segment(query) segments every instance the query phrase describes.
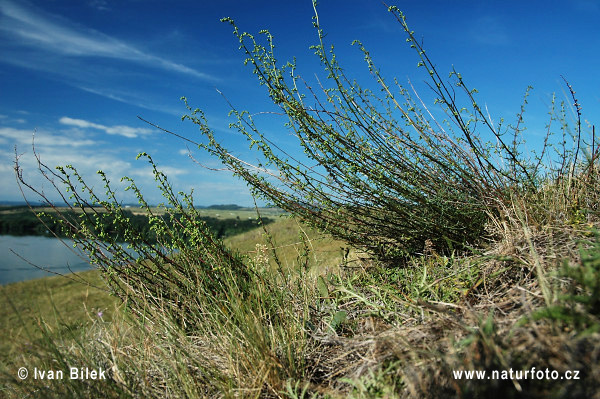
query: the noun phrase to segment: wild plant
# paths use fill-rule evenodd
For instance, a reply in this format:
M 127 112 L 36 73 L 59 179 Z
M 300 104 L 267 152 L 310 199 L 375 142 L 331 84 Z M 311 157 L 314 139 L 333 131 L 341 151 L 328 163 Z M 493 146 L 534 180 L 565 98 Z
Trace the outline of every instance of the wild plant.
M 225 246 L 207 227 L 194 207 L 192 196 L 181 193 L 175 194 L 165 175 L 161 172 L 147 154 L 141 154 L 137 157 L 146 157 L 152 168 L 157 183 L 168 204 L 154 209 L 147 203 L 133 180 L 127 177 L 121 179 L 130 185 L 125 189 L 133 191 L 139 200 L 140 208 L 148 217 L 150 235 L 132 225 L 107 177 L 102 171 L 97 172 L 104 183 L 105 197 L 101 198 L 86 182 L 73 166 L 58 167 L 54 170 L 38 160 L 40 170 L 60 195 L 71 212 L 65 211 L 52 203 L 44 193 L 21 179 L 21 183 L 35 193 L 48 204 L 53 204 L 54 212 L 50 213 L 83 256 L 87 257 L 92 265 L 100 269 L 113 292 L 141 313 L 150 298 L 162 307 L 169 306 L 170 311 L 187 330 L 195 328 L 194 324 L 201 321 L 202 307 L 197 296 L 205 294 L 219 299 L 229 281 L 233 282 L 240 296 L 244 297 L 248 292 L 247 285 L 249 270 L 240 257 Z M 18 163 L 16 172 L 21 176 Z
M 274 38 L 266 29 L 258 33 L 264 40 L 239 30 L 232 19 L 224 17 L 223 22 L 231 24 L 241 49 L 260 84 L 265 87 L 270 98 L 288 118 L 286 126 L 297 138 L 306 159 L 298 157 L 280 147 L 260 130 L 249 112 L 239 110 L 229 103 L 235 122 L 230 125 L 246 137 L 249 143 L 262 157 L 260 163 L 253 165 L 233 155 L 218 139 L 201 110 L 192 108 L 183 97 L 190 114 L 183 117 L 198 125 L 206 141 L 197 144 L 218 158 L 235 174 L 243 179 L 257 195 L 284 209 L 305 222 L 393 263 L 408 255 L 422 252 L 427 242 L 440 251 L 463 250 L 471 247 L 490 234 L 486 227 L 492 218 L 497 218 L 515 197 L 534 196 L 547 181 L 573 178 L 580 170 L 579 151 L 583 141 L 580 108 L 576 100 L 579 123 L 575 135 L 562 125 L 564 140 L 558 147 L 562 150 L 558 164 L 549 161 L 551 126 L 540 154 L 529 154 L 524 150 L 523 119 L 529 88 L 515 124 L 506 126 L 501 121 L 496 126 L 476 99 L 477 90 L 469 88 L 459 71 L 451 70 L 449 83 L 442 77 L 406 22 L 404 15 L 395 7 L 388 8 L 406 34 L 406 40 L 418 55 L 418 66 L 425 69 L 438 106 L 445 112 L 447 119 L 439 121 L 414 89 L 413 93 L 394 79 L 391 84 L 382 76 L 368 50 L 358 41 L 353 42 L 361 51 L 379 92 L 365 88 L 351 78 L 338 62 L 333 46 L 328 47 L 315 5 L 313 21 L 318 43 L 311 47 L 324 68 L 325 80 L 317 79 L 316 88 L 298 74 L 295 60 L 282 64 L 276 59 Z M 593 165 L 597 164 L 597 144 L 594 136 L 591 143 Z
M 566 260 L 558 271 L 557 278 L 568 279 L 568 285 L 566 289 L 558 292 L 556 301 L 548 306 L 538 310 L 530 318 L 534 320 L 545 319 L 553 320 L 568 329 L 584 335 L 600 331 L 600 233 L 595 230 L 595 240 L 587 247 L 580 248 L 581 258 L 577 264 L 571 264 Z

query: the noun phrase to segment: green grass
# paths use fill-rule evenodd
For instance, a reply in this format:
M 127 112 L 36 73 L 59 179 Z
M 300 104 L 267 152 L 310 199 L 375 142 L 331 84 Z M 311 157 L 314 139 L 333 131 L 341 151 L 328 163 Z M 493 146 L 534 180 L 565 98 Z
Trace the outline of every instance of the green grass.
M 101 310 L 104 320 L 111 320 L 117 302 L 115 297 L 109 295 L 105 284 L 102 280 L 98 271 L 92 270 L 71 275 L 67 278 L 59 276 L 50 277 L 14 283 L 0 286 L 0 297 L 3 305 L 0 309 L 0 333 L 3 338 L 0 344 L 0 358 L 3 363 L 21 353 L 25 347 L 40 341 L 43 336 L 39 325 L 42 321 L 47 324 L 49 330 L 57 334 L 67 329 L 82 329 L 91 324 Z M 82 280 L 88 282 L 89 286 L 83 285 Z

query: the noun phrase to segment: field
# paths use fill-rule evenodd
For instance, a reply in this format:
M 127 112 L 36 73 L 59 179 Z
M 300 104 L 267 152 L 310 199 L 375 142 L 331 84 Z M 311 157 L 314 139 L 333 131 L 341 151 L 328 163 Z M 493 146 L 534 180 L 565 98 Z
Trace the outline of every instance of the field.
M 16 283 L 0 286 L 0 294 L 3 305 L 0 310 L 0 329 L 3 339 L 0 345 L 0 360 L 4 365 L 11 359 L 15 359 L 27 350 L 32 350 L 42 338 L 42 332 L 46 327 L 51 335 L 57 337 L 62 335 L 75 333 L 98 317 L 98 312 L 102 312 L 104 320 L 110 320 L 117 303 L 116 299 L 108 294 L 106 285 L 101 279 L 98 270 L 77 273 L 77 279 L 85 280 L 91 286 L 86 286 L 82 282 L 63 277 L 55 276 Z

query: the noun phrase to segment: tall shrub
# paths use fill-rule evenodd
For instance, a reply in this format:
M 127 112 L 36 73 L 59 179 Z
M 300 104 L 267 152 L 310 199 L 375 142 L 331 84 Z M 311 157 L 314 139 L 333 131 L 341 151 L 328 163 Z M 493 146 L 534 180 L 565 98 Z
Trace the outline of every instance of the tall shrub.
M 201 111 L 186 104 L 190 113 L 185 118 L 198 125 L 207 140 L 198 145 L 216 156 L 233 172 L 247 182 L 255 194 L 284 209 L 308 223 L 375 254 L 381 259 L 396 262 L 404 256 L 422 251 L 426 242 L 440 250 L 460 249 L 476 243 L 486 232 L 486 222 L 508 203 L 511 196 L 535 192 L 546 173 L 542 163 L 544 152 L 537 158 L 525 154 L 521 146 L 523 107 L 514 126 L 495 126 L 476 101 L 476 91 L 468 88 L 459 72 L 453 70 L 450 74 L 451 83 L 444 80 L 409 28 L 402 13 L 395 7 L 388 8 L 405 32 L 407 41 L 419 56 L 418 65 L 426 70 L 437 105 L 442 107 L 448 117 L 443 121 L 437 121 L 415 91 L 414 96 L 396 80 L 391 84 L 380 74 L 366 48 L 358 40 L 352 43 L 362 51 L 368 69 L 380 89 L 379 94 L 364 88 L 349 76 L 338 62 L 332 46 L 327 48 L 315 6 L 314 24 L 318 41 L 312 48 L 325 70 L 326 80 L 313 87 L 298 75 L 295 61 L 282 64 L 277 62 L 273 37 L 267 30 L 260 31 L 263 41 L 238 29 L 233 20 L 225 17 L 223 21 L 232 25 L 241 48 L 260 85 L 265 87 L 270 98 L 288 117 L 287 127 L 297 138 L 309 163 L 298 159 L 263 134 L 249 113 L 232 107 L 231 113 L 237 119 L 233 125 L 264 158 L 264 163 L 253 165 L 235 156 L 221 144 Z M 571 154 L 565 153 L 560 173 L 575 161 Z

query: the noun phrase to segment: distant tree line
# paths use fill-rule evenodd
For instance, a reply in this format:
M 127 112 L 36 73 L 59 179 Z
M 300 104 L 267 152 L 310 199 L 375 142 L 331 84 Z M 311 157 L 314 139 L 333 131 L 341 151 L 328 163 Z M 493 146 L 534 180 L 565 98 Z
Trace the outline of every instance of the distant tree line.
M 49 213 L 42 213 L 34 214 L 27 208 L 23 207 L 19 209 L 14 209 L 0 213 L 0 234 L 13 235 L 34 235 L 68 237 L 61 224 L 60 220 Z M 221 219 L 207 216 L 200 218 L 217 238 L 224 238 L 242 233 L 257 227 L 259 222 L 255 219 L 245 219 L 235 218 Z M 152 231 L 147 216 L 134 214 L 130 211 L 125 210 L 124 213 L 134 227 L 152 242 L 156 240 L 155 235 Z M 111 231 L 112 220 L 104 215 L 97 220 L 102 226 L 103 231 Z M 77 218 L 78 212 L 65 211 L 64 214 L 74 219 Z M 262 218 L 262 222 L 266 224 L 270 223 L 274 220 L 267 218 Z M 176 215 L 176 220 L 182 215 Z
M 221 210 L 238 210 L 244 208 L 240 206 L 235 204 L 224 204 L 222 205 L 211 205 L 206 208 L 206 209 Z

